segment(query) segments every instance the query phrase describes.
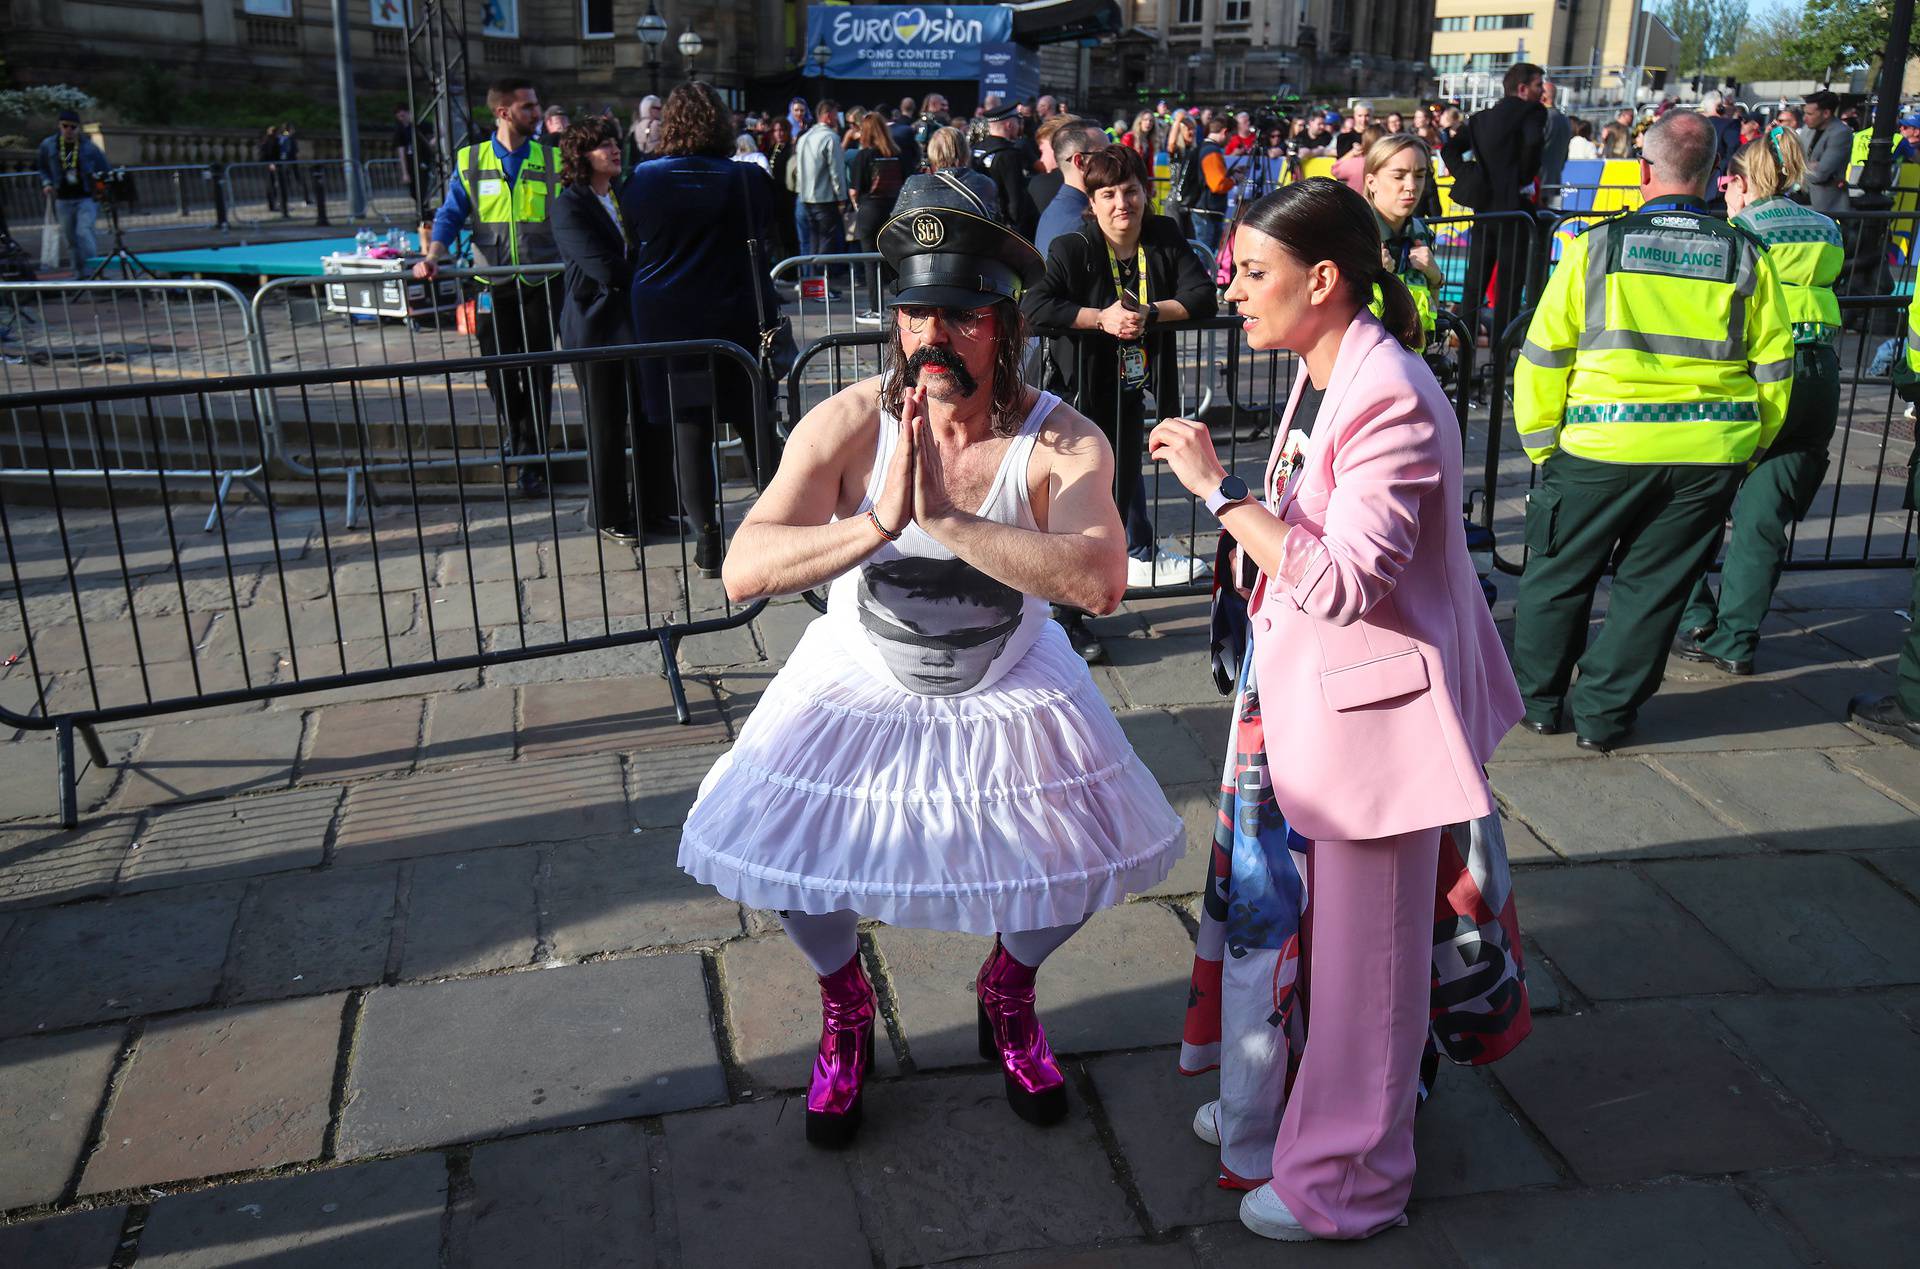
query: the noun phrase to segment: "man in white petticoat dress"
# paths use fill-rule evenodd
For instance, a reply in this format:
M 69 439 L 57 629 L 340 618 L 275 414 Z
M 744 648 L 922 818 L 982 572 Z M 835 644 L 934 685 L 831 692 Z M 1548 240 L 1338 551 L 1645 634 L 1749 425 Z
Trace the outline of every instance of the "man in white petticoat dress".
M 1017 301 L 1044 262 L 962 182 L 937 174 L 912 178 L 880 236 L 893 316 L 889 369 L 826 400 L 796 427 L 774 480 L 735 534 L 722 573 L 737 602 L 830 585 L 827 614 L 811 624 L 731 749 L 707 777 L 681 836 L 680 866 L 732 899 L 776 911 L 819 977 L 824 1023 L 807 1099 L 806 1136 L 829 1147 L 850 1142 L 860 1123 L 862 1081 L 871 1066 L 876 1000 L 858 957 L 855 925 L 862 915 L 897 925 L 998 935 L 976 979 L 981 1056 L 1001 1062 L 1012 1109 L 1033 1123 L 1053 1122 L 1066 1112 L 1064 1081 L 1034 1011 L 1035 970 L 1093 914 L 1161 881 L 1185 847 L 1184 826 L 1131 748 L 1066 635 L 1048 617 L 1050 603 L 1106 614 L 1121 601 L 1127 575 L 1123 533 L 1113 499 L 1114 460 L 1100 430 L 1053 395 L 1024 385 L 1018 372 L 1027 335 Z

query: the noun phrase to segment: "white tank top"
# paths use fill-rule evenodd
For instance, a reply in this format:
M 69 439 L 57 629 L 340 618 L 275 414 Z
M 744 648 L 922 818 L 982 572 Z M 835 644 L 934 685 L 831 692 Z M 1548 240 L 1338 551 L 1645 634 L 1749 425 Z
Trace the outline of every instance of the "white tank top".
M 1006 585 L 961 560 L 913 523 L 862 563 L 834 580 L 828 592 L 827 621 L 841 624 L 843 648 L 870 674 L 918 696 L 960 696 L 986 689 L 1019 662 L 1040 635 L 1050 614 L 1047 602 Z M 1040 426 L 1060 398 L 1043 390 L 1005 453 L 977 515 L 990 521 L 1038 531 L 1028 498 L 1027 470 Z M 897 419 L 882 410 L 872 473 L 856 516 L 864 516 L 880 494 L 901 429 Z

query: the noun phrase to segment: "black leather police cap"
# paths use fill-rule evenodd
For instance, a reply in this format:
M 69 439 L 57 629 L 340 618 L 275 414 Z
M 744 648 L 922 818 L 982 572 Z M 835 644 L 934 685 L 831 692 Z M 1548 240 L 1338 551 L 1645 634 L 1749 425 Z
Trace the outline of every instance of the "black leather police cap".
M 876 243 L 887 267 L 891 288 L 888 304 L 978 308 L 1002 299 L 1015 300 L 1044 274 L 1045 262 L 1031 243 L 996 221 L 997 210 L 955 173 L 938 172 L 913 176 L 903 186 L 892 217 L 881 230 Z

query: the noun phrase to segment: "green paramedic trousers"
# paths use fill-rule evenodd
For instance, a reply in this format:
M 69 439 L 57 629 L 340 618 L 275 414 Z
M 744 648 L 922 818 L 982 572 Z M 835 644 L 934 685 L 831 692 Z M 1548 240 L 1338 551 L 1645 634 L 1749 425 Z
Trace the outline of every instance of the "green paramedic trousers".
M 1732 465 L 1631 465 L 1596 462 L 1561 452 L 1544 462 L 1541 483 L 1529 495 L 1526 522 L 1528 558 L 1519 589 L 1514 645 L 1514 668 L 1529 720 L 1556 721 L 1563 698 L 1570 704 L 1576 734 L 1601 743 L 1615 743 L 1631 729 L 1638 709 L 1658 688 L 1686 600 L 1711 558 L 1743 468 Z M 1616 563 L 1608 616 L 1598 637 L 1588 646 L 1587 635 L 1595 589 L 1610 561 Z M 1569 693 L 1576 661 L 1581 675 Z

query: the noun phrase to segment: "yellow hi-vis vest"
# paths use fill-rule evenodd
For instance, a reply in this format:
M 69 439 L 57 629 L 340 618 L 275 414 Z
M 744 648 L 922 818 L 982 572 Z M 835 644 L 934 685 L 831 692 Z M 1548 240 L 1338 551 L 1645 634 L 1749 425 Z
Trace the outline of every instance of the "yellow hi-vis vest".
M 1433 234 L 1418 217 L 1413 217 L 1405 227 L 1400 251 L 1389 250 L 1396 258 L 1395 274 L 1407 287 L 1413 299 L 1424 341 L 1431 344 L 1436 326 L 1436 321 L 1432 290 L 1427 276 L 1406 259 L 1414 245 L 1424 245 L 1432 249 Z M 1383 317 L 1385 301 L 1376 283 L 1372 288 L 1368 309 L 1375 318 Z M 1384 230 L 1385 222 L 1376 213 L 1376 219 Z
M 549 223 L 549 209 L 560 188 L 559 151 L 533 140 L 513 182 L 507 180 L 503 163 L 490 139 L 459 149 L 456 166 L 474 211 L 469 221 L 472 245 L 483 271 L 493 266 L 549 264 L 561 261 Z M 482 279 L 489 282 L 507 280 L 481 272 Z
M 1916 374 L 1920 374 L 1920 287 L 1917 287 L 1909 306 L 1908 315 L 1908 330 L 1905 342 L 1904 352 L 1907 369 Z M 1916 460 L 1913 464 L 1916 470 L 1920 470 L 1920 460 Z
M 1750 204 L 1730 220 L 1755 235 L 1765 246 L 1783 290 L 1794 344 L 1831 343 L 1842 326 L 1837 298 L 1832 288 L 1844 268 L 1845 254 L 1839 226 L 1831 218 L 1780 196 Z
M 1710 217 L 1699 206 L 1661 202 L 1598 226 L 1570 242 L 1541 295 L 1515 374 L 1515 422 L 1524 449 L 1537 464 L 1559 449 L 1593 461 L 1627 464 L 1738 464 L 1771 445 L 1783 423 L 1792 384 L 1793 348 L 1783 291 L 1767 251 L 1745 231 Z

